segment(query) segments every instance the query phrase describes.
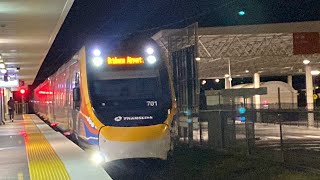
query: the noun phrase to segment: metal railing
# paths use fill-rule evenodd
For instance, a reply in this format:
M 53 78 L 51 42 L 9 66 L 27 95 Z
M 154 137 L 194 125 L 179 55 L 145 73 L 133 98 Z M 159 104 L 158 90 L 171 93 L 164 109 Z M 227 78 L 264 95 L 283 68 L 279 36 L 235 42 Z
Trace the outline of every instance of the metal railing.
M 236 110 L 227 109 L 205 110 L 200 112 L 198 121 L 194 121 L 193 130 L 193 143 L 204 148 L 214 149 L 240 153 L 244 153 L 272 161 L 276 161 L 299 167 L 319 169 L 320 158 L 320 130 L 319 126 L 320 116 L 320 111 L 316 109 L 312 111 L 300 108 L 294 109 L 247 109 L 246 118 L 248 119 L 242 123 L 237 117 Z M 176 143 L 187 144 L 188 133 L 184 122 L 176 123 L 178 131 L 176 135 Z M 310 127 L 308 116 L 311 112 L 314 116 L 314 123 Z
M 29 112 L 29 110 L 28 103 L 16 103 L 15 106 L 15 114 L 20 115 L 24 114 L 28 114 Z
M 320 162 L 319 155 L 320 157 L 320 129 L 318 128 L 319 116 L 315 115 L 320 113 L 320 111 L 312 111 L 314 118 L 313 126 L 310 126 L 308 120 L 308 115 L 311 111 L 307 111 L 292 110 L 285 112 L 281 111 L 277 112 L 264 112 L 261 115 L 262 121 L 255 123 L 255 146 L 253 149 L 253 154 L 257 156 L 282 162 L 289 164 L 319 169 L 318 165 Z M 265 122 L 265 116 L 269 116 L 269 119 L 272 119 L 272 122 Z

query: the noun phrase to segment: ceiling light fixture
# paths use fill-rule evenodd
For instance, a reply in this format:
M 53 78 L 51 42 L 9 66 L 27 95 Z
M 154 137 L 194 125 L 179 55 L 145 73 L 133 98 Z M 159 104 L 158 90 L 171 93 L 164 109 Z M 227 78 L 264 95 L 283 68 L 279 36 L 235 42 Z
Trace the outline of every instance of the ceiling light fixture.
M 312 70 L 311 72 L 311 76 L 312 75 L 316 76 L 320 74 L 320 71 L 318 70 Z
M 0 72 L 4 74 L 8 72 L 7 71 L 6 69 L 1 69 Z
M 310 62 L 310 60 L 305 59 L 304 61 L 303 59 L 303 64 L 308 65 Z

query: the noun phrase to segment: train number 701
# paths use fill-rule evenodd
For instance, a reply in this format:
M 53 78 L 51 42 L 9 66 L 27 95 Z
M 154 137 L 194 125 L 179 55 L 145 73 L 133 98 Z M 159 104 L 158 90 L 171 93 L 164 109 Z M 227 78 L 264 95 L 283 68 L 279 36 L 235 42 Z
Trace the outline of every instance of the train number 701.
M 158 105 L 157 101 L 145 101 L 147 102 L 147 106 L 151 106 L 151 107 L 155 106 L 159 106 Z

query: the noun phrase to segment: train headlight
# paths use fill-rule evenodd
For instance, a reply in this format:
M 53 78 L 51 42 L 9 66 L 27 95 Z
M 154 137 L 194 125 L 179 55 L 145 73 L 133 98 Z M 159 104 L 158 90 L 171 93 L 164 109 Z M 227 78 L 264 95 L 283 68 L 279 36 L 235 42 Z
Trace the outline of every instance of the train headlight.
M 99 56 L 97 57 L 93 57 L 92 61 L 95 66 L 98 67 L 102 65 L 103 61 L 103 59 Z
M 101 55 L 101 51 L 99 49 L 95 49 L 94 51 L 93 49 L 93 55 L 97 57 Z
M 104 162 L 105 160 L 105 159 L 102 153 L 98 152 L 94 152 L 91 157 L 91 159 L 94 163 L 98 165 Z
M 154 53 L 154 49 L 150 47 L 146 49 L 147 54 L 152 55 Z
M 154 64 L 157 60 L 155 56 L 151 55 L 147 57 L 147 62 L 150 64 Z

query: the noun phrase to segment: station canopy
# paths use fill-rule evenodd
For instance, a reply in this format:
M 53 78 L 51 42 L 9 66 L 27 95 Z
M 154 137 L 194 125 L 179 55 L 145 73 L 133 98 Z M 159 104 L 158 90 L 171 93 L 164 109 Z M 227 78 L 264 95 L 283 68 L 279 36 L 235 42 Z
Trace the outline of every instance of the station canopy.
M 310 21 L 306 22 L 288 23 L 253 25 L 221 27 L 196 27 L 195 33 L 199 63 L 199 79 L 207 79 L 224 78 L 226 74 L 229 74 L 229 66 L 232 78 L 243 77 L 252 77 L 254 73 L 259 73 L 263 76 L 274 76 L 295 75 L 304 74 L 304 67 L 303 60 L 309 60 L 312 70 L 320 70 L 320 41 L 319 37 L 320 27 L 320 21 Z M 162 47 L 164 52 L 170 52 L 169 39 L 174 39 L 175 34 L 184 29 L 174 29 L 170 30 L 163 30 L 152 36 Z M 180 43 L 184 43 L 183 37 Z
M 73 3 L 73 0 L 7 0 L 3 1 L 0 1 L 0 52 L 1 56 L 0 63 L 4 63 L 8 73 L 11 79 L 15 78 L 25 81 L 25 85 L 32 84 L 37 73 L 53 42 Z M 2 80 L 3 78 L 3 70 L 0 74 Z

